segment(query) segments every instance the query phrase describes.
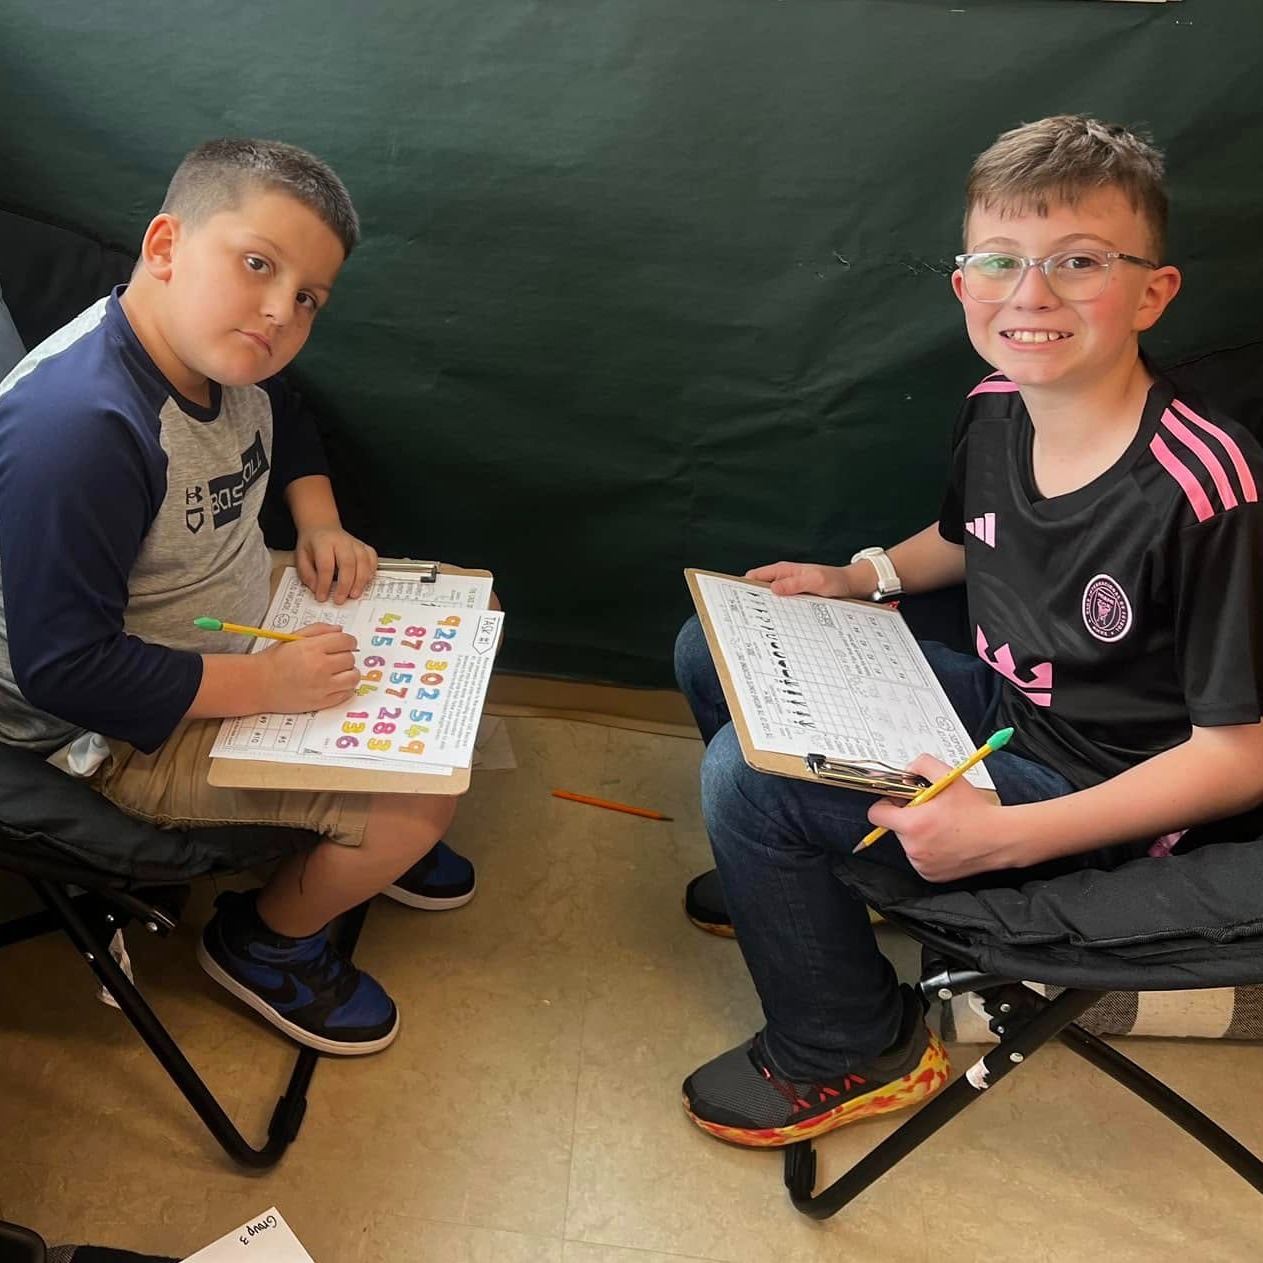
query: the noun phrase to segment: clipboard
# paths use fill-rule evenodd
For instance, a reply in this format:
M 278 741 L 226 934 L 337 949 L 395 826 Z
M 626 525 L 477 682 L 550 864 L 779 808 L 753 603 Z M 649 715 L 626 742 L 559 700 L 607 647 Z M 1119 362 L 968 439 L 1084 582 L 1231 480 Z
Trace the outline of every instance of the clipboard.
M 450 775 L 436 775 L 419 772 L 393 771 L 240 759 L 212 758 L 207 780 L 212 786 L 248 789 L 297 790 L 314 792 L 381 793 L 451 796 L 463 795 L 470 787 L 471 768 L 454 768 Z M 467 569 L 440 563 L 399 559 L 379 558 L 379 569 L 394 572 L 417 573 L 423 581 L 435 581 L 439 574 L 486 578 L 493 578 L 492 572 L 481 569 Z M 288 562 L 284 562 L 273 571 L 272 586 L 274 590 L 279 576 Z
M 697 582 L 698 576 L 706 576 L 768 589 L 772 584 L 713 571 L 689 568 L 684 573 L 724 694 L 745 762 L 756 770 L 775 775 L 841 787 L 898 799 L 910 799 L 931 783 L 925 778 L 878 761 L 851 762 L 829 758 L 817 752 L 803 756 L 764 750 L 755 745 L 748 722 L 742 712 L 738 693 L 715 628 Z M 860 605 L 870 612 L 878 611 L 902 622 L 902 616 L 895 607 L 849 598 L 817 598 L 843 604 Z M 993 791 L 982 789 L 983 793 L 999 801 Z

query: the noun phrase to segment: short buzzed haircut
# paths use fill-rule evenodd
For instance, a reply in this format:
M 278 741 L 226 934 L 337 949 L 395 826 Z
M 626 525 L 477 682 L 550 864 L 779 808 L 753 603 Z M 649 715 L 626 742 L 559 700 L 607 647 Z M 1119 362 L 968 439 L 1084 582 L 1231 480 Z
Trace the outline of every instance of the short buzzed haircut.
M 241 138 L 220 138 L 201 143 L 184 158 L 171 180 L 161 210 L 196 225 L 220 211 L 236 209 L 250 192 L 271 191 L 285 193 L 315 212 L 340 241 L 348 257 L 359 239 L 359 221 L 348 192 L 341 180 L 327 164 L 307 151 L 284 142 Z
M 976 159 L 967 184 L 965 226 L 973 209 L 995 210 L 1003 214 L 1033 213 L 1045 217 L 1053 205 L 1075 206 L 1081 198 L 1108 187 L 1119 190 L 1148 224 L 1154 259 L 1160 263 L 1165 251 L 1168 207 L 1163 156 L 1146 135 L 1084 115 L 1057 115 L 1030 123 L 1004 133 Z

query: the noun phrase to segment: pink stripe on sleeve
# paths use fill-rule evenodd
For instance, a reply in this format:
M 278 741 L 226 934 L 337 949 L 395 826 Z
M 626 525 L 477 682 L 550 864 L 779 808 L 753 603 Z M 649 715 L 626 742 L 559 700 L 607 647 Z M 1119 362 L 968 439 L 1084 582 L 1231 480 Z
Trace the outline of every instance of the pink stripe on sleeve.
M 1239 445 L 1219 427 L 1200 417 L 1185 405 L 1177 401 L 1173 401 L 1172 406 L 1181 416 L 1212 435 L 1222 443 L 1230 458 L 1241 482 L 1243 496 L 1246 502 L 1257 502 L 1258 496 L 1255 481 Z
M 1155 457 L 1182 487 L 1199 521 L 1203 521 L 1213 516 L 1214 512 L 1209 500 L 1195 476 L 1175 455 L 1160 435 L 1155 435 L 1150 444 L 1150 449 Z
M 1220 460 L 1205 442 L 1193 432 L 1168 409 L 1162 416 L 1162 424 L 1203 461 L 1213 480 L 1221 498 L 1225 510 L 1235 508 L 1238 501 L 1227 474 Z
M 1007 380 L 986 379 L 977 386 L 970 392 L 968 397 L 989 393 L 1013 393 L 1019 390 L 1017 384 Z

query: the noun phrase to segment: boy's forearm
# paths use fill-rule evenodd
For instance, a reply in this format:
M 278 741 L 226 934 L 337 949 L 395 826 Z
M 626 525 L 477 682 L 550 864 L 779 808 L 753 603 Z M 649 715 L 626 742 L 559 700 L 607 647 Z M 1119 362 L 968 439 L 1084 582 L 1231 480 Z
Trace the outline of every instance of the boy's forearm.
M 911 594 L 932 591 L 963 582 L 965 575 L 965 556 L 964 547 L 943 539 L 936 521 L 916 534 L 887 550 L 905 592 Z M 868 563 L 855 563 L 867 567 Z
M 204 654 L 202 658 L 203 668 L 201 684 L 186 714 L 187 719 L 237 717 L 266 711 L 269 707 L 265 694 L 264 665 L 260 654 Z
M 1094 787 L 1056 799 L 1004 808 L 1005 867 L 1022 867 L 1128 840 L 1153 838 L 1249 810 L 1263 803 L 1263 727 L 1253 725 L 1194 730 L 1190 740 Z
M 301 530 L 319 527 L 331 527 L 340 528 L 341 523 L 330 479 L 323 475 L 309 475 L 294 480 L 285 488 L 284 495 L 296 528 Z

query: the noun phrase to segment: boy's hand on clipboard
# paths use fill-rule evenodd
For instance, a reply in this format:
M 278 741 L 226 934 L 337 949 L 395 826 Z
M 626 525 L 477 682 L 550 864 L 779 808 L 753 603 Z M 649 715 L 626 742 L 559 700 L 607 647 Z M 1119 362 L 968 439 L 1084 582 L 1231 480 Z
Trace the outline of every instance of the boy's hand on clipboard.
M 983 872 L 1010 866 L 998 837 L 1000 806 L 962 778 L 929 801 L 914 807 L 905 807 L 891 799 L 881 799 L 867 812 L 869 821 L 894 833 L 913 867 L 927 881 L 938 883 L 953 881 Z M 925 753 L 914 759 L 907 769 L 933 782 L 951 771 L 951 766 Z
M 783 596 L 807 594 L 831 598 L 844 598 L 852 595 L 843 568 L 809 563 L 799 563 L 782 561 L 748 570 L 745 575 L 746 579 L 770 583 L 773 593 Z
M 375 574 L 377 567 L 377 553 L 373 548 L 339 527 L 321 526 L 299 531 L 295 551 L 295 567 L 303 583 L 321 603 L 331 598 L 339 605 L 349 599 L 358 599 Z

